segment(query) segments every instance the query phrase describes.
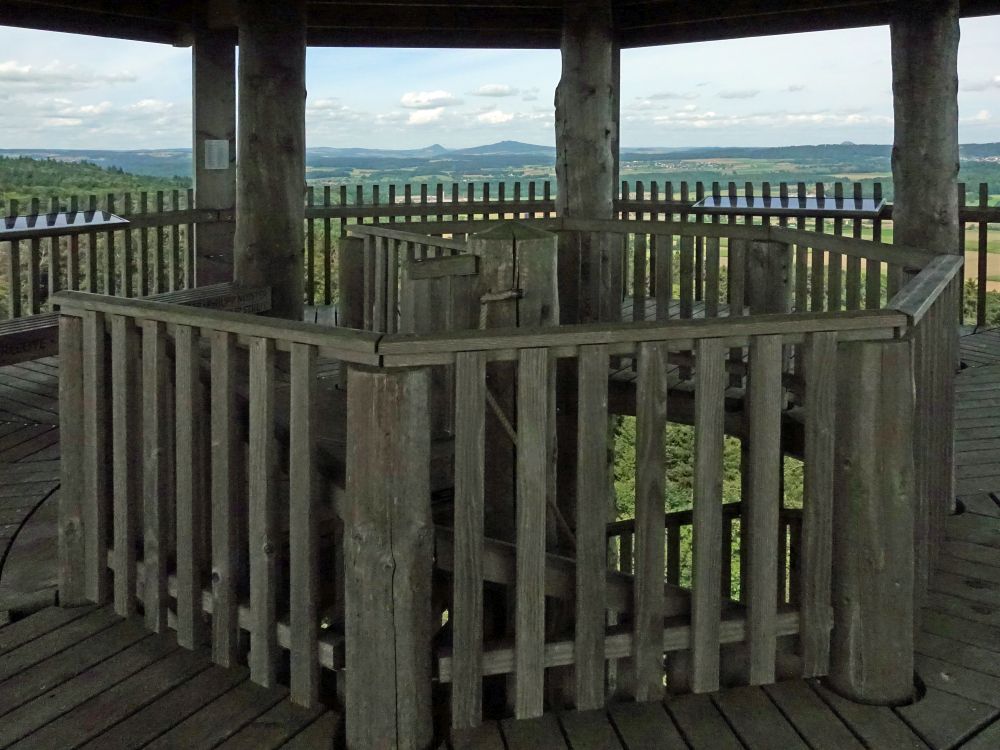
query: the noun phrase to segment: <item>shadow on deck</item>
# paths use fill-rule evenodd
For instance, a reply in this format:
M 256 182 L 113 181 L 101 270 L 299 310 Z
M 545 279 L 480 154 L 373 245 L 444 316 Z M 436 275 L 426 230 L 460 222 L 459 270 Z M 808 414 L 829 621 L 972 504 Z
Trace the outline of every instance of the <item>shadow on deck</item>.
M 536 720 L 487 723 L 470 747 L 496 748 L 636 750 L 642 748 L 917 748 L 987 750 L 1000 745 L 1000 334 L 988 331 L 962 339 L 963 361 L 969 366 L 957 377 L 957 492 L 966 512 L 950 518 L 917 643 L 917 667 L 926 694 L 915 705 L 898 708 L 859 706 L 835 696 L 817 682 L 801 680 L 669 699 L 663 704 L 617 704 L 604 711 L 563 713 Z M 212 667 L 208 652 L 179 650 L 172 635 L 149 635 L 138 622 L 122 621 L 105 608 L 48 609 L 0 628 L 0 746 L 37 747 L 328 747 L 338 730 L 338 716 L 292 707 L 283 689 L 264 689 L 248 683 L 246 670 Z M 0 624 L 6 611 L 51 598 L 55 579 L 55 510 L 58 487 L 57 371 L 51 358 L 0 369 Z

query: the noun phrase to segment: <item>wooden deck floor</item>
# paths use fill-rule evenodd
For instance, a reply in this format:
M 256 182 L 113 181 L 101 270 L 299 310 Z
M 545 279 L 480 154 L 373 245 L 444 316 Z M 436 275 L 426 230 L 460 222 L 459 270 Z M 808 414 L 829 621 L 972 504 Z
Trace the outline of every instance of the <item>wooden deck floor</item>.
M 489 722 L 471 747 L 505 749 L 642 750 L 646 748 L 774 749 L 810 748 L 892 750 L 899 748 L 997 750 L 1000 740 L 1000 332 L 986 332 L 962 339 L 963 360 L 970 366 L 958 376 L 957 437 L 958 491 L 966 512 L 948 520 L 946 544 L 934 578 L 918 644 L 918 668 L 927 693 L 916 705 L 896 709 L 859 706 L 839 698 L 814 681 L 794 681 L 764 688 L 741 688 L 707 696 L 688 696 L 657 704 L 621 704 L 604 711 L 550 715 L 540 720 Z M 249 684 L 244 671 L 211 667 L 207 654 L 178 649 L 170 636 L 148 635 L 138 623 L 122 622 L 104 608 L 66 610 L 52 608 L 0 628 L 0 747 L 324 747 L 337 730 L 338 717 L 294 710 L 281 690 L 268 691 Z M 54 524 L 51 513 L 58 488 L 58 443 L 55 362 L 45 360 L 0 369 L 0 602 L 0 619 L 12 598 L 52 585 L 52 571 L 42 564 L 53 555 Z

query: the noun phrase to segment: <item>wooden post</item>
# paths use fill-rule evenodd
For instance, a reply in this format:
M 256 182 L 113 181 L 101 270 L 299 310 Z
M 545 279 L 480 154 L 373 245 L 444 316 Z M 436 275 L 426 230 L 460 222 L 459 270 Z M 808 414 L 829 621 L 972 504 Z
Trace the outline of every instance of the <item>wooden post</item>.
M 612 219 L 615 186 L 617 134 L 615 58 L 610 0 L 583 0 L 565 4 L 561 47 L 562 73 L 555 97 L 556 173 L 558 186 L 556 208 L 559 216 L 595 219 Z M 570 323 L 620 319 L 620 311 L 620 248 L 600 235 L 585 233 L 565 233 L 560 237 L 559 260 L 559 290 L 561 322 Z M 586 304 L 592 290 L 599 290 L 600 303 L 597 310 Z
M 193 146 L 195 205 L 199 209 L 209 209 L 228 213 L 234 211 L 236 198 L 236 96 L 235 33 L 200 29 L 195 32 L 192 53 L 193 111 Z M 235 226 L 231 218 L 217 222 L 196 224 L 195 233 L 195 279 L 198 286 L 233 281 L 233 247 Z
M 269 0 L 243 0 L 239 24 L 239 118 L 235 281 L 246 286 L 270 286 L 272 291 L 271 315 L 296 320 L 302 319 L 304 290 L 303 270 L 305 163 L 305 0 L 274 3 Z
M 375 370 L 352 366 L 348 369 L 347 450 L 347 504 L 344 515 L 345 574 L 346 700 L 347 746 L 353 750 L 384 748 L 428 748 L 432 739 L 431 704 L 431 639 L 433 622 L 430 593 L 434 549 L 430 499 L 429 373 L 427 369 Z
M 839 346 L 838 381 L 838 412 L 834 492 L 833 589 L 834 623 L 831 647 L 830 683 L 835 690 L 854 701 L 887 705 L 904 703 L 913 697 L 914 529 L 913 438 L 914 389 L 911 367 L 911 343 L 907 341 L 846 343 Z
M 343 237 L 339 240 L 338 271 L 339 314 L 338 321 L 339 326 L 363 330 L 364 324 L 365 287 L 364 282 L 364 240 L 356 237 Z
M 746 272 L 746 293 L 751 314 L 786 313 L 790 311 L 790 264 L 791 254 L 789 245 L 776 242 L 754 241 L 749 244 Z
M 84 493 L 83 441 L 84 409 L 83 352 L 83 321 L 78 317 L 61 316 L 59 322 L 59 350 L 60 354 L 59 395 L 60 433 L 62 437 L 61 463 L 62 477 L 59 499 L 58 547 L 59 553 L 59 601 L 62 606 L 72 606 L 85 603 L 87 590 L 85 542 L 83 519 L 85 502 L 97 502 L 97 498 L 89 497 Z
M 959 0 L 916 0 L 899 6 L 890 23 L 893 79 L 895 133 L 892 160 L 895 196 L 893 210 L 894 242 L 942 253 L 958 253 L 958 203 L 956 185 L 959 165 L 957 84 L 957 57 L 959 38 Z

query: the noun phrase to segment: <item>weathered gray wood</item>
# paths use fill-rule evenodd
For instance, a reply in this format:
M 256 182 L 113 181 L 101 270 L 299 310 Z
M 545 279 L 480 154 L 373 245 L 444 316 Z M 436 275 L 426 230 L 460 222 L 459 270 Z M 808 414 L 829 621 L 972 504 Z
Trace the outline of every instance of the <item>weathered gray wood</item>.
M 893 213 L 894 239 L 900 243 L 924 247 L 935 253 L 958 253 L 958 205 L 956 183 L 958 172 L 958 85 L 959 4 L 957 0 L 935 2 L 920 0 L 904 8 L 894 9 L 890 23 L 893 80 L 894 126 L 893 175 L 894 194 Z
M 666 707 L 693 750 L 742 750 L 743 746 L 711 701 L 707 695 L 688 695 L 667 701 Z
M 205 557 L 203 546 L 205 513 L 202 473 L 209 467 L 201 452 L 200 429 L 202 400 L 200 374 L 201 364 L 194 328 L 188 326 L 177 326 L 173 332 L 175 367 L 175 424 L 176 458 L 175 468 L 177 545 L 176 560 L 177 594 L 177 640 L 180 645 L 190 649 L 201 645 L 205 630 L 202 612 L 202 585 L 201 578 Z
M 715 704 L 745 745 L 751 748 L 782 750 L 808 750 L 808 747 L 763 690 L 758 687 L 739 687 L 726 690 L 714 697 Z
M 747 260 L 746 287 L 748 304 L 752 314 L 785 313 L 790 311 L 790 289 L 791 249 L 789 245 L 776 242 L 757 242 L 750 243 Z
M 546 349 L 521 350 L 519 357 L 517 393 L 517 523 L 515 643 L 515 686 L 514 709 L 516 718 L 531 718 L 541 716 L 543 709 L 545 627 L 545 602 L 544 589 L 546 512 L 549 478 L 552 470 L 549 437 L 549 355 Z
M 663 625 L 664 609 L 663 586 L 665 561 L 663 519 L 665 496 L 665 432 L 667 417 L 667 362 L 668 350 L 665 344 L 645 343 L 640 346 L 638 365 L 636 443 L 636 505 L 634 655 L 636 677 L 635 698 L 640 701 L 655 700 L 663 694 Z
M 290 488 L 289 523 L 290 557 L 289 561 L 291 645 L 290 649 L 291 701 L 308 707 L 318 702 L 320 673 L 316 654 L 318 633 L 319 551 L 318 525 L 320 508 L 316 484 L 317 469 L 316 458 L 317 415 L 316 410 L 316 352 L 314 347 L 296 344 L 292 347 L 291 360 L 289 475 Z
M 209 209 L 227 212 L 234 210 L 236 205 L 236 65 L 235 40 L 231 33 L 199 27 L 194 33 L 192 48 L 192 86 L 193 150 L 195 199 L 198 209 Z M 233 257 L 234 225 L 232 221 L 217 222 L 198 222 L 195 226 L 196 279 L 199 286 L 212 283 L 232 281 L 233 275 Z M 230 162 L 222 169 L 206 169 L 206 140 L 221 140 L 227 142 Z
M 566 6 L 562 19 L 561 60 L 562 64 L 561 78 L 556 91 L 556 177 L 559 188 L 556 198 L 556 208 L 560 217 L 612 219 L 615 188 L 616 152 L 614 53 L 611 17 L 611 3 L 606 0 L 588 0 Z M 596 289 L 600 301 L 599 319 L 618 319 L 603 316 L 618 308 L 621 285 L 621 260 L 615 244 L 608 236 L 566 233 L 559 238 L 559 284 L 560 322 L 581 323 L 581 301 Z M 581 278 L 580 270 L 585 261 L 591 270 L 587 278 Z M 600 262 L 594 266 L 595 256 Z
M 456 359 L 455 482 L 455 551 L 454 592 L 451 619 L 453 627 L 453 664 L 452 719 L 453 740 L 461 744 L 482 721 L 483 584 L 483 544 L 485 501 L 484 495 L 486 368 L 485 356 L 481 353 L 462 353 Z
M 721 610 L 721 591 L 718 585 L 721 573 L 722 539 L 722 462 L 726 376 L 723 344 L 720 339 L 701 339 L 696 347 L 696 399 L 694 488 L 692 530 L 692 661 L 691 688 L 694 692 L 712 692 L 719 688 L 719 637 Z
M 342 720 L 338 714 L 328 711 L 282 746 L 283 750 L 309 750 L 320 747 L 331 746 L 339 735 L 340 727 Z
M 777 587 L 777 541 L 782 463 L 780 436 L 783 399 L 781 338 L 774 336 L 759 336 L 751 341 L 747 404 L 748 433 L 750 437 L 748 494 L 744 519 L 747 526 L 747 594 L 741 598 L 747 603 L 748 614 L 749 680 L 751 685 L 773 683 L 775 675 L 776 638 L 775 627 Z
M 832 624 L 831 593 L 834 457 L 837 392 L 836 375 L 837 352 L 836 333 L 816 333 L 809 336 L 803 351 L 806 377 L 805 412 L 806 416 L 803 491 L 802 546 L 799 600 L 802 614 L 800 639 L 804 677 L 826 675 L 829 668 L 830 630 Z
M 168 504 L 172 490 L 169 473 L 168 443 L 170 435 L 167 406 L 169 381 L 166 351 L 166 332 L 164 324 L 157 322 L 143 323 L 142 348 L 142 379 L 143 503 L 144 617 L 147 628 L 155 632 L 166 630 L 168 601 L 167 588 L 167 567 L 170 550 L 168 546 L 168 521 L 170 508 Z
M 579 354 L 577 496 L 575 527 L 577 556 L 576 577 L 576 615 L 575 647 L 576 707 L 581 710 L 598 708 L 604 705 L 606 598 L 607 559 L 605 531 L 608 497 L 607 445 L 608 441 L 608 371 L 609 363 L 607 346 L 582 347 Z
M 694 237 L 685 235 L 679 238 L 679 284 L 680 318 L 689 318 L 693 317 L 694 295 Z
M 663 322 L 669 318 L 671 302 L 673 298 L 673 236 L 665 234 L 654 235 L 655 267 L 654 276 L 656 303 L 656 319 Z
M 800 680 L 785 680 L 763 688 L 785 717 L 795 728 L 801 737 L 815 750 L 862 750 L 862 745 L 845 725 L 810 687 L 807 682 Z
M 818 683 L 812 683 L 814 688 L 820 696 L 862 742 L 867 748 L 890 748 L 904 750 L 927 750 L 928 747 L 892 709 L 885 706 L 866 705 L 848 700 Z
M 298 732 L 316 719 L 325 709 L 321 706 L 309 709 L 295 704 L 289 699 L 285 698 L 245 726 L 224 742 L 217 746 L 220 750 L 261 750 L 265 748 L 285 747 L 285 742 L 295 736 Z M 318 738 L 316 746 L 332 747 L 334 738 L 332 732 L 326 736 L 326 743 Z
M 838 359 L 838 403 L 833 560 L 834 631 L 831 646 L 830 684 L 840 694 L 863 702 L 889 704 L 906 702 L 913 693 L 912 633 L 914 612 L 913 543 L 913 384 L 910 368 L 911 344 L 907 341 L 881 343 L 865 342 L 841 344 Z
M 136 540 L 140 477 L 140 453 L 141 447 L 138 422 L 141 411 L 138 389 L 139 342 L 137 329 L 131 319 L 115 314 L 111 320 L 113 471 L 114 603 L 116 612 L 123 616 L 131 615 L 136 610 Z
M 428 400 L 428 370 L 370 371 L 351 366 L 348 373 L 348 402 L 347 493 L 349 500 L 344 517 L 347 742 L 351 746 L 364 747 L 394 744 L 401 748 L 424 748 L 431 740 L 431 611 L 430 588 L 433 559 L 433 537 L 430 507 Z
M 61 317 L 59 324 L 60 363 L 59 378 L 59 401 L 61 448 L 61 488 L 59 496 L 58 551 L 59 590 L 61 603 L 65 606 L 79 605 L 86 601 L 89 592 L 87 582 L 97 576 L 87 576 L 87 531 L 84 524 L 87 517 L 84 507 L 97 499 L 88 497 L 85 491 L 83 442 L 85 410 L 83 372 L 83 323 L 79 318 Z
M 48 657 L 74 645 L 113 625 L 118 619 L 114 613 L 107 609 L 100 609 L 86 612 L 80 617 L 0 655 L 0 681 L 21 677 L 31 668 L 45 661 Z
M 238 73 L 239 81 L 238 152 L 235 279 L 246 286 L 268 285 L 272 286 L 272 315 L 301 321 L 304 291 L 302 247 L 304 243 L 303 188 L 305 181 L 305 77 L 306 25 L 305 0 L 293 0 L 277 5 L 264 0 L 249 0 L 240 4 Z
M 364 322 L 364 239 L 356 237 L 341 237 L 338 246 L 338 290 L 339 294 L 338 317 L 338 325 L 345 327 L 359 329 L 363 328 Z
M 998 719 L 998 709 L 970 699 L 934 688 L 929 686 L 919 702 L 898 709 L 898 713 L 914 730 L 923 739 L 933 747 L 968 747 L 961 742 L 973 735 L 991 721 Z
M 501 722 L 502 731 L 506 742 L 507 750 L 534 750 L 541 747 L 550 748 L 554 750 L 566 750 L 567 746 L 556 718 L 552 713 L 526 720 L 506 719 Z
M 213 601 L 212 634 L 213 662 L 225 667 L 235 666 L 238 646 L 237 595 L 237 579 L 239 575 L 239 553 L 237 549 L 239 517 L 238 504 L 245 479 L 239 471 L 238 454 L 241 450 L 236 408 L 235 360 L 236 356 L 235 337 L 230 333 L 211 331 L 211 465 L 212 595 Z
M 559 715 L 558 720 L 564 736 L 572 750 L 623 750 L 623 746 L 617 735 L 606 712 L 602 709 L 567 712 Z
M 652 750 L 653 748 L 665 750 L 686 750 L 687 746 L 670 717 L 661 704 L 655 703 L 639 704 L 631 703 L 616 703 L 609 707 L 609 714 L 618 733 L 629 750 Z
M 266 687 L 273 686 L 276 679 L 278 656 L 276 637 L 277 607 L 277 562 L 280 543 L 277 534 L 276 482 L 275 405 L 274 343 L 272 339 L 256 338 L 250 342 L 249 443 L 248 481 L 250 602 L 252 623 L 249 660 L 251 680 Z
M 85 571 L 87 597 L 94 602 L 103 603 L 109 598 L 111 581 L 107 561 L 107 533 L 111 518 L 111 497 L 109 491 L 107 415 L 108 411 L 107 373 L 104 316 L 99 313 L 86 313 L 83 318 L 83 402 L 86 406 L 83 416 L 83 432 L 82 436 L 84 497 L 85 501 L 83 509 L 86 566 Z M 61 459 L 64 467 L 67 459 L 64 448 Z M 62 483 L 64 493 L 67 484 Z

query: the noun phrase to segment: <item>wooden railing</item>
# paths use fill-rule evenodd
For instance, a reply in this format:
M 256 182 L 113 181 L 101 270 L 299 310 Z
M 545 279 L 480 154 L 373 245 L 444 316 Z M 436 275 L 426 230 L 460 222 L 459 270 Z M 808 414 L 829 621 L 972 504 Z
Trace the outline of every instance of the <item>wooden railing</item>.
M 0 295 L 0 317 L 15 318 L 51 310 L 50 296 L 61 290 L 80 290 L 124 297 L 139 297 L 194 287 L 193 227 L 198 223 L 228 219 L 215 211 L 200 211 L 193 208 L 193 191 L 174 190 L 169 192 L 109 194 L 102 199 L 95 195 L 82 199 L 76 196 L 66 199 L 54 197 L 45 201 L 34 199 L 24 206 L 13 200 L 0 206 L 0 217 L 22 215 L 36 216 L 63 211 L 105 210 L 129 219 L 130 225 L 123 229 L 21 239 L 0 243 L 5 246 L 4 279 Z
M 60 294 L 61 428 L 64 440 L 60 520 L 61 595 L 64 602 L 112 600 L 123 615 L 142 609 L 149 628 L 175 627 L 188 648 L 210 639 L 217 663 L 230 665 L 244 657 L 239 633 L 249 632 L 251 678 L 264 685 L 279 679 L 285 649 L 294 701 L 315 703 L 322 669 L 342 669 L 349 742 L 364 748 L 392 735 L 431 741 L 431 680 L 451 685 L 451 722 L 457 735 L 482 721 L 485 690 L 501 689 L 490 676 L 510 675 L 508 699 L 516 717 L 538 716 L 546 707 L 546 685 L 564 684 L 568 701 L 580 708 L 601 707 L 613 691 L 646 701 L 670 690 L 710 691 L 732 681 L 762 685 L 784 674 L 825 675 L 849 695 L 863 673 L 865 690 L 911 683 L 914 602 L 948 502 L 951 466 L 936 454 L 950 438 L 950 411 L 943 405 L 954 369 L 951 319 L 961 260 L 844 239 L 824 249 L 903 269 L 900 291 L 880 309 L 754 313 L 715 318 L 413 334 L 336 329 L 73 292 Z M 634 366 L 637 427 L 635 519 L 609 527 L 608 421 L 612 371 Z M 690 513 L 664 515 L 665 424 L 674 418 L 673 361 L 680 358 L 692 383 L 695 450 L 693 504 Z M 727 401 L 735 374 L 745 415 L 747 483 L 739 505 L 722 503 L 721 484 Z M 751 240 L 773 254 L 805 234 L 776 227 L 736 227 L 732 238 L 704 227 L 662 223 L 619 223 L 620 234 Z M 802 512 L 781 507 L 781 457 L 795 434 L 805 478 Z M 559 421 L 572 420 L 572 508 L 556 493 Z M 438 436 L 430 429 L 443 395 L 454 418 L 454 436 Z M 561 231 L 610 232 L 613 222 L 561 222 Z M 676 558 L 687 526 L 691 536 L 690 581 Z M 738 535 L 739 591 L 724 586 Z M 452 489 L 454 503 L 436 509 L 432 520 L 431 492 Z M 330 361 L 347 370 L 345 397 L 340 378 L 323 378 Z M 454 384 L 442 391 L 434 371 L 451 369 Z M 609 537 L 619 538 L 619 562 L 608 564 Z M 560 684 L 559 668 L 573 665 L 574 679 Z M 786 352 L 799 351 L 790 381 Z

